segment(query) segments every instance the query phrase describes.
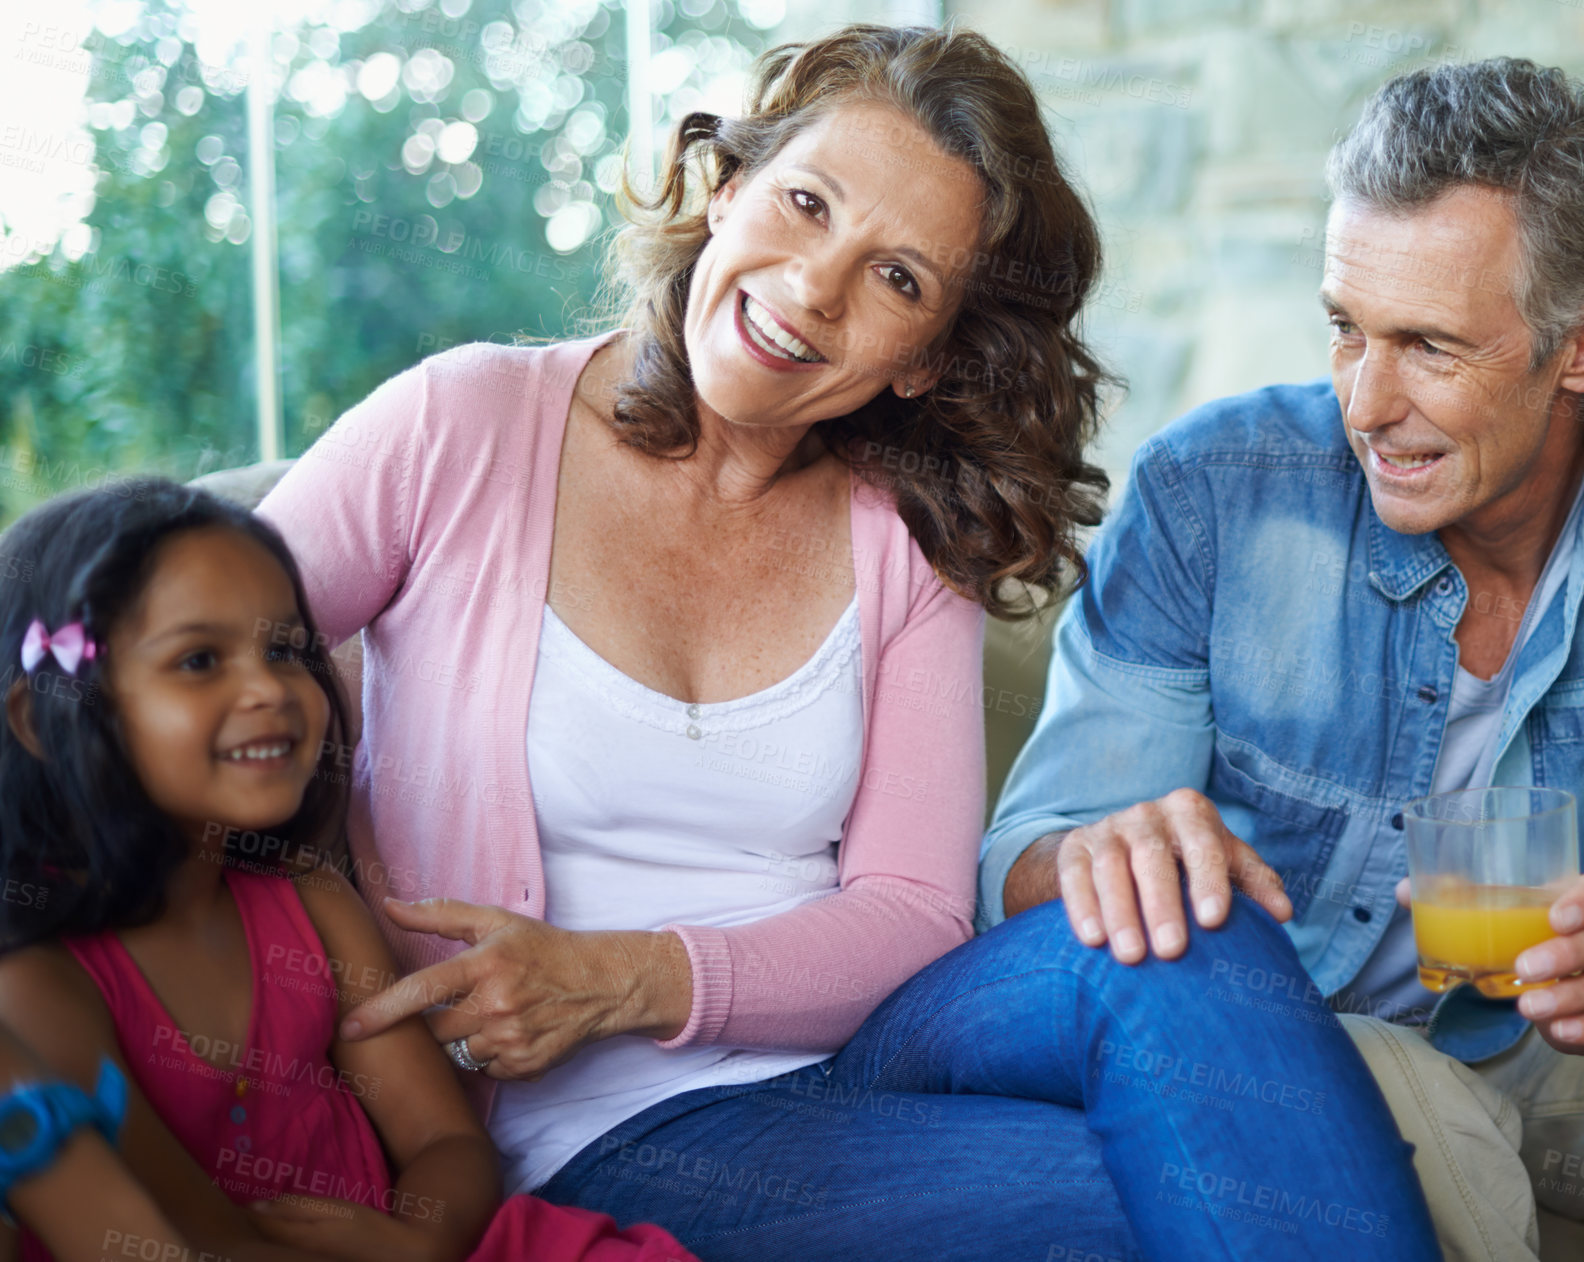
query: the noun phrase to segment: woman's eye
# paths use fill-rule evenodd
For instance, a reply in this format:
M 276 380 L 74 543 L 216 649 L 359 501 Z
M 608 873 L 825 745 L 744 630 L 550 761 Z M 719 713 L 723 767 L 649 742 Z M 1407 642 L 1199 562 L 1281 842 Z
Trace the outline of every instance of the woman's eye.
M 919 296 L 919 287 L 914 277 L 906 269 L 896 265 L 887 265 L 881 270 L 887 282 L 899 292 L 907 296 L 915 298 Z
M 189 671 L 199 671 L 207 669 L 213 666 L 217 660 L 215 653 L 210 650 L 206 649 L 195 651 L 183 656 L 177 664 L 179 669 Z
M 823 212 L 824 204 L 818 197 L 802 189 L 792 189 L 789 195 L 794 205 L 800 210 L 811 215 L 817 215 Z

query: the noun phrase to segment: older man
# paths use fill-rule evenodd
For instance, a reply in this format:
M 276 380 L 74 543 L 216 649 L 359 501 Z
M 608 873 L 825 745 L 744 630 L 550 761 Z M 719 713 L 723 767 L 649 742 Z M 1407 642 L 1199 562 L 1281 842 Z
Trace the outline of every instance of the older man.
M 1579 510 L 1584 453 L 1584 85 L 1524 61 L 1499 59 L 1413 72 L 1384 85 L 1331 159 L 1332 208 L 1321 302 L 1332 329 L 1330 383 L 1274 387 L 1206 406 L 1163 430 L 1138 452 L 1125 494 L 1091 552 L 1092 579 L 1060 620 L 1044 713 L 1012 771 L 981 854 L 981 917 L 986 924 L 1059 896 L 1079 937 L 1127 962 L 1174 958 L 1190 947 L 1184 887 L 1199 927 L 1220 925 L 1230 904 L 1229 878 L 1284 921 L 1316 985 L 1347 1020 L 1410 1140 L 1448 1258 L 1532 1258 L 1539 1247 L 1535 1207 L 1584 1220 L 1584 979 L 1584 879 L 1551 908 L 1552 939 L 1519 959 L 1525 979 L 1565 979 L 1513 1002 L 1484 1001 L 1469 987 L 1438 998 L 1419 986 L 1410 917 L 1402 905 L 1404 803 L 1427 793 L 1502 783 L 1584 789 L 1584 547 Z M 1213 1002 L 1273 1004 L 1311 982 L 1229 967 Z

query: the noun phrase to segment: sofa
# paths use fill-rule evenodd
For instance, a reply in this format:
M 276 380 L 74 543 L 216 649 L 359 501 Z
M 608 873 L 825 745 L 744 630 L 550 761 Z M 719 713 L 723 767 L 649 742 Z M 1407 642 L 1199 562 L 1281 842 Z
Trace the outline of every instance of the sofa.
M 987 624 L 984 664 L 987 764 L 987 821 L 1010 765 L 1032 730 L 1042 702 L 1051 643 L 1054 612 L 1015 626 L 992 619 Z M 194 480 L 193 484 L 250 508 L 256 507 L 294 461 L 280 460 L 210 473 Z M 1584 1225 L 1539 1210 L 1542 1262 L 1584 1259 Z M 350 738 L 355 744 L 360 729 L 362 640 L 359 634 L 337 648 L 331 656 L 345 685 L 349 704 Z

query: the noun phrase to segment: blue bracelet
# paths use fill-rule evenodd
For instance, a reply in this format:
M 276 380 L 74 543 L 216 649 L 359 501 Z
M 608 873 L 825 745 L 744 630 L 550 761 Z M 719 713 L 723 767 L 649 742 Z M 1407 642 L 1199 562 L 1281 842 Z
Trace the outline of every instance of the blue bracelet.
M 95 1090 L 91 1097 L 74 1084 L 58 1080 L 17 1085 L 0 1099 L 0 1206 L 0 1217 L 8 1224 L 15 1225 L 8 1211 L 9 1190 L 17 1182 L 43 1170 L 53 1162 L 61 1146 L 80 1126 L 93 1125 L 114 1148 L 126 1112 L 127 1090 L 124 1075 L 107 1055 L 101 1058 Z

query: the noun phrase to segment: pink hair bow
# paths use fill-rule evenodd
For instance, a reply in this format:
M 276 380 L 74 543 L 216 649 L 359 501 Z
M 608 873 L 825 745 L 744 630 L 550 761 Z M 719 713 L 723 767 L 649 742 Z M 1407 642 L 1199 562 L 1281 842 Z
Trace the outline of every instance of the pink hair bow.
M 41 620 L 34 619 L 27 628 L 21 648 L 21 661 L 25 671 L 30 672 L 48 655 L 52 655 L 66 673 L 75 675 L 81 661 L 94 659 L 97 651 L 95 643 L 85 632 L 81 622 L 67 623 L 50 634 Z

